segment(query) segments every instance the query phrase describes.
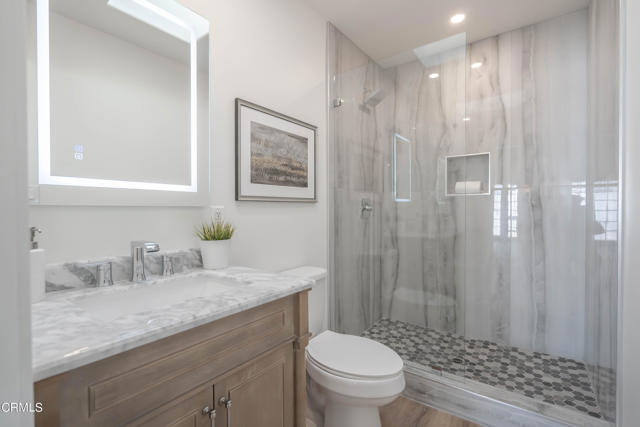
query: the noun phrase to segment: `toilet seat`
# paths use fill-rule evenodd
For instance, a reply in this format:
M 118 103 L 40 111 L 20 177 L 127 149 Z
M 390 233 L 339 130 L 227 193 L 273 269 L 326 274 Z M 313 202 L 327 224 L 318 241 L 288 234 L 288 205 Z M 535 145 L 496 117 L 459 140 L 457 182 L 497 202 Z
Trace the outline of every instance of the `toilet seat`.
M 380 379 L 394 376 L 403 370 L 403 361 L 392 349 L 371 339 L 352 335 L 342 334 L 331 331 L 324 331 L 310 341 L 306 351 L 308 356 L 318 365 L 322 366 L 335 375 L 356 379 Z
M 405 385 L 402 359 L 391 349 L 375 341 L 361 337 L 336 333 L 331 331 L 326 331 L 311 340 L 306 350 L 307 370 L 312 379 L 324 387 L 341 395 L 362 398 L 383 398 L 401 393 Z

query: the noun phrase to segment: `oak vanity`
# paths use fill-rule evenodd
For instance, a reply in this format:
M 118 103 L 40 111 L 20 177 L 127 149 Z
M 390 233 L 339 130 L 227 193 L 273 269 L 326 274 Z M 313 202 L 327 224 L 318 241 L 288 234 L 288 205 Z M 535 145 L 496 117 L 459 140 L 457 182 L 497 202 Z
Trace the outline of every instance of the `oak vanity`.
M 145 291 L 161 290 L 167 283 L 163 280 L 141 284 L 117 284 L 106 289 L 96 288 L 54 293 L 33 306 L 34 372 L 35 401 L 43 403 L 44 411 L 36 416 L 36 426 L 249 426 L 305 426 L 305 348 L 309 340 L 307 294 L 311 285 L 308 281 L 240 268 L 233 268 L 218 272 L 196 272 L 172 279 L 175 286 L 185 285 L 186 292 L 194 281 L 213 287 L 224 282 L 221 292 L 206 293 L 199 289 L 198 296 L 156 309 L 147 305 L 135 311 L 136 292 L 148 301 Z M 109 320 L 92 312 L 84 303 L 89 298 L 102 298 L 105 305 L 115 300 L 124 312 Z

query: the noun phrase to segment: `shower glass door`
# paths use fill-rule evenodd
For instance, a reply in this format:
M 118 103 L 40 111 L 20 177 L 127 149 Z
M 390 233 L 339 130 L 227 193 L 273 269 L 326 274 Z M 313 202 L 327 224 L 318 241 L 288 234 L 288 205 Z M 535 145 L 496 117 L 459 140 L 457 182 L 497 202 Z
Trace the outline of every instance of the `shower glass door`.
M 337 331 L 358 335 L 369 328 L 380 318 L 382 271 L 382 227 L 384 203 L 383 196 L 386 183 L 388 150 L 384 145 L 385 138 L 390 131 L 388 106 L 392 104 L 393 87 L 381 68 L 365 55 L 350 41 L 330 25 L 329 30 L 329 76 L 331 136 L 330 152 L 331 200 L 334 214 L 330 217 L 332 233 L 330 239 L 333 250 L 330 269 L 332 288 L 332 328 Z
M 464 290 L 465 380 L 472 386 L 480 383 L 488 396 L 509 401 L 511 395 L 533 399 L 558 418 L 574 410 L 572 417 L 585 416 L 584 426 L 591 417 L 611 420 L 614 414 L 609 399 L 615 393 L 601 364 L 611 366 L 611 340 L 615 338 L 615 324 L 609 321 L 615 287 L 615 244 L 607 246 L 605 242 L 616 237 L 617 203 L 617 152 L 615 108 L 616 88 L 615 51 L 615 1 L 604 0 L 592 3 L 590 7 L 471 43 L 467 47 L 465 149 L 469 155 L 476 155 L 473 166 L 467 159 L 465 180 L 471 184 L 488 176 L 488 191 L 465 195 Z M 596 184 L 613 177 L 612 191 Z
M 466 192 L 472 190 L 465 187 L 467 167 L 465 137 L 466 37 L 463 33 L 413 49 L 408 61 L 381 61 L 394 82 L 393 133 L 388 139 L 391 182 L 385 188 L 385 220 L 382 225 L 383 241 L 382 320 L 371 334 L 397 350 L 411 368 L 439 375 L 461 375 L 465 371 L 464 318 Z
M 590 425 L 594 418 L 614 421 L 616 402 L 616 369 L 618 168 L 617 85 L 618 1 L 598 0 L 584 8 L 479 39 L 468 40 L 466 34 L 453 35 L 389 58 L 371 58 L 330 24 L 328 33 L 330 224 L 330 277 L 334 331 L 367 336 L 391 347 L 404 359 L 406 369 L 429 381 L 442 375 L 471 391 L 501 401 L 533 408 L 558 419 L 581 420 L 580 425 Z
M 333 328 L 341 332 L 366 335 L 388 345 L 399 353 L 408 365 L 437 374 L 459 374 L 464 372 L 464 313 L 465 255 L 464 228 L 466 224 L 465 184 L 466 165 L 474 166 L 476 162 L 466 160 L 465 135 L 465 87 L 466 35 L 461 34 L 414 49 L 401 57 L 374 61 L 331 25 L 329 29 L 330 167 L 333 209 L 331 242 L 332 248 Z

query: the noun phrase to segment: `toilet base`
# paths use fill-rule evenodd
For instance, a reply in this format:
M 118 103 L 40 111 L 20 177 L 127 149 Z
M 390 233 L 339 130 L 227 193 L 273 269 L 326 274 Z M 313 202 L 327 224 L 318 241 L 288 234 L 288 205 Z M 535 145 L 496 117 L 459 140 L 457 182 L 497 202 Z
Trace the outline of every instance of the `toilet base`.
M 333 402 L 328 402 L 324 412 L 324 427 L 381 427 L 380 417 L 378 407 L 374 406 L 358 406 L 344 405 Z
M 307 405 L 311 410 L 309 414 L 318 426 L 329 427 L 381 427 L 379 408 L 392 402 L 400 396 L 405 384 L 402 371 L 395 380 L 391 381 L 393 387 L 390 387 L 388 396 L 381 395 L 365 397 L 341 394 L 327 388 L 317 383 L 310 374 L 307 378 Z M 307 369 L 312 365 L 308 364 Z

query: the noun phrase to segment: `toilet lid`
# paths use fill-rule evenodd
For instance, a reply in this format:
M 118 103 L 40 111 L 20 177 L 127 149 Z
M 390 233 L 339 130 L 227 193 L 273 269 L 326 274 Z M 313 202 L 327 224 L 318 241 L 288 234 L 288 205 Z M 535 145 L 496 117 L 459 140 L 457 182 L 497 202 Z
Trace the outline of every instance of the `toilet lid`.
M 315 363 L 324 367 L 330 372 L 347 377 L 366 378 L 377 378 L 394 376 L 403 370 L 403 362 L 399 355 L 387 346 L 367 338 L 337 333 L 330 331 L 326 331 L 312 339 L 307 347 L 307 354 Z

